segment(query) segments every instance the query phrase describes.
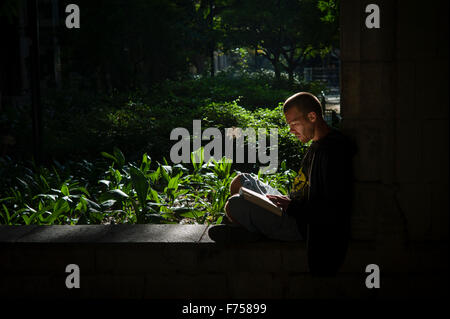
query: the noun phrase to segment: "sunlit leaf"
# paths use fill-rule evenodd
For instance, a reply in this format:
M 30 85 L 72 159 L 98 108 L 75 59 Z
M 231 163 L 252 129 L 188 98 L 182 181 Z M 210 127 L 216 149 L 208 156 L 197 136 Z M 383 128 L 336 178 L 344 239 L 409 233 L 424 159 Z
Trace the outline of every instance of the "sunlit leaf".
M 108 193 L 116 195 L 120 197 L 126 198 L 130 197 L 128 195 L 121 190 L 119 189 L 116 189 L 108 191 Z

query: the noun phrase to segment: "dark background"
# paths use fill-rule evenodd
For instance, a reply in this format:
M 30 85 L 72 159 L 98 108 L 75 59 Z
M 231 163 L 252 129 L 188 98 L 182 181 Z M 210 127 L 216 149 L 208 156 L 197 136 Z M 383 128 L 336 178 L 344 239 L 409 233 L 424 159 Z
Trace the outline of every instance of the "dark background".
M 355 198 L 352 226 L 352 240 L 370 242 L 371 248 L 361 249 L 361 256 L 371 256 L 380 263 L 388 275 L 385 282 L 392 285 L 386 296 L 395 298 L 407 295 L 413 297 L 440 297 L 448 293 L 448 243 L 449 227 L 448 194 L 448 1 L 413 2 L 380 0 L 381 29 L 366 29 L 364 7 L 372 1 L 348 0 L 340 2 L 338 28 L 341 116 L 340 128 L 357 142 L 359 151 L 355 159 Z M 241 40 L 248 44 L 253 37 L 240 30 L 238 39 L 227 37 L 227 32 L 218 27 L 211 30 L 205 2 L 204 14 L 200 14 L 184 2 L 146 2 L 142 10 L 117 2 L 101 1 L 90 4 L 79 1 L 81 9 L 81 30 L 55 29 L 58 38 L 43 35 L 52 28 L 42 26 L 41 77 L 42 100 L 51 91 L 73 90 L 71 94 L 64 92 L 64 98 L 77 99 L 87 92 L 103 92 L 108 95 L 124 92 L 127 100 L 129 91 L 143 91 L 163 79 L 178 81 L 195 68 L 195 74 L 211 77 L 211 61 L 212 48 L 222 47 L 224 52 Z M 18 130 L 27 132 L 28 142 L 16 136 L 14 145 L 5 143 L 4 155 L 20 158 L 33 155 L 33 132 L 31 111 L 32 89 L 31 73 L 21 64 L 30 62 L 30 26 L 20 28 L 2 26 L 2 41 L 5 45 L 1 52 L 1 116 L 12 107 L 25 108 L 24 116 L 15 122 L 6 117 L 9 128 L 2 127 L 5 136 Z M 272 88 L 294 92 L 302 87 L 289 77 L 289 70 L 281 68 L 286 74 L 284 85 L 275 65 L 266 59 L 254 60 L 274 72 Z M 237 11 L 248 16 L 231 15 L 239 27 L 251 22 L 248 17 L 257 17 L 259 5 L 249 1 L 241 5 L 250 7 Z M 75 158 L 91 153 L 92 149 L 81 144 L 80 151 L 73 154 Z M 166 14 L 156 14 L 147 19 L 146 13 L 156 9 Z M 61 74 L 57 70 L 57 55 L 61 58 Z M 45 43 L 44 39 L 58 41 L 59 52 L 54 43 Z M 285 18 L 286 25 L 293 27 L 296 22 Z M 62 21 L 62 1 L 57 10 Z M 51 1 L 42 1 L 42 6 L 51 7 Z M 144 35 L 151 35 L 149 42 L 139 38 Z M 303 74 L 300 66 L 291 75 Z M 358 272 L 350 266 L 347 275 Z M 70 127 L 70 121 L 66 119 L 61 125 Z M 51 137 L 43 139 L 39 140 L 45 145 Z M 263 16 L 271 27 L 270 16 Z M 8 24 L 2 14 L 2 25 Z M 115 143 L 104 143 L 106 149 Z M 72 149 L 79 147 L 71 144 L 66 147 Z M 272 17 L 276 22 L 284 18 Z M 76 108 L 74 114 L 84 110 Z M 58 157 L 58 147 L 53 156 Z M 119 9 L 108 3 L 118 4 Z

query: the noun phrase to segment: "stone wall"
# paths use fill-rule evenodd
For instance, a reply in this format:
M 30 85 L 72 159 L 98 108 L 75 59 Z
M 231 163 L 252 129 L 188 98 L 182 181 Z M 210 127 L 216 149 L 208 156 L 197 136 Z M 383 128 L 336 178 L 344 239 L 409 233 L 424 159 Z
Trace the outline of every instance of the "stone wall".
M 227 226 L 185 225 L 96 225 L 66 226 L 0 226 L 0 299 L 29 297 L 34 298 L 146 298 L 154 299 L 169 298 L 189 299 L 194 298 L 303 298 L 307 299 L 340 298 L 374 299 L 409 298 L 436 298 L 448 294 L 448 257 L 445 245 L 423 244 L 404 247 L 392 247 L 388 250 L 374 245 L 372 241 L 352 241 L 343 268 L 336 277 L 312 277 L 308 270 L 305 242 L 279 242 L 255 237 L 239 228 Z M 368 289 L 364 283 L 368 275 L 365 271 L 366 266 L 373 263 L 380 265 L 380 289 Z M 68 274 L 65 270 L 68 264 L 77 264 L 80 270 L 80 287 L 68 289 L 64 283 Z
M 353 238 L 358 239 L 370 239 L 385 243 L 432 240 L 443 240 L 448 242 L 449 228 L 448 193 L 448 30 L 448 1 L 431 1 L 417 3 L 413 1 L 377 1 L 343 0 L 340 7 L 342 68 L 341 75 L 341 113 L 343 117 L 343 127 L 357 142 L 360 151 L 355 160 L 356 190 L 353 225 Z M 380 6 L 380 29 L 368 29 L 365 25 L 365 6 L 371 2 Z

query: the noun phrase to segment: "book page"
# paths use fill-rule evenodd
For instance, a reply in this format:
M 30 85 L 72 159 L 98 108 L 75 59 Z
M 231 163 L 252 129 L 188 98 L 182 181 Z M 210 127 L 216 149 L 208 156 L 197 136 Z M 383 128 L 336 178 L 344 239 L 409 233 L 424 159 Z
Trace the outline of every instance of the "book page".
M 282 208 L 276 205 L 269 199 L 264 195 L 258 193 L 247 188 L 243 187 L 241 187 L 239 193 L 244 196 L 244 200 L 245 199 L 252 202 L 257 205 L 274 213 L 280 216 L 282 215 Z

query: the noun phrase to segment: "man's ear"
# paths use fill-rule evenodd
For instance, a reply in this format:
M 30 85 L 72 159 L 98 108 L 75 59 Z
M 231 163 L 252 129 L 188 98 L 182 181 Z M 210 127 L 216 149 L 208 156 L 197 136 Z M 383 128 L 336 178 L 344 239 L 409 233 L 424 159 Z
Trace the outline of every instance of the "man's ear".
M 315 112 L 309 112 L 307 115 L 309 121 L 311 122 L 315 122 L 317 118 L 317 116 Z

